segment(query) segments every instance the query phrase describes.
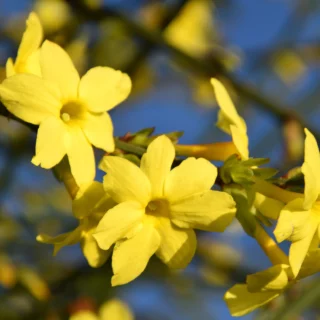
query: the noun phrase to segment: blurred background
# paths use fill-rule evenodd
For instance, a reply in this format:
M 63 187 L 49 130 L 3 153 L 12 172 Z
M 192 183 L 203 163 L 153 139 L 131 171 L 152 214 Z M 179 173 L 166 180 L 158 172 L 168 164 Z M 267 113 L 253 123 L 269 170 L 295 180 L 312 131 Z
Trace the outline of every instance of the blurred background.
M 217 107 L 209 79 L 213 76 L 218 77 L 227 87 L 240 113 L 247 122 L 251 157 L 269 157 L 271 165 L 283 174 L 301 163 L 303 155 L 303 126 L 307 126 L 319 138 L 320 60 L 320 2 L 316 0 L 264 0 L 256 1 L 234 0 L 131 0 L 35 0 L 1 0 L 0 5 L 0 62 L 2 80 L 7 57 L 15 57 L 25 26 L 25 20 L 30 11 L 37 11 L 45 31 L 45 37 L 62 45 L 71 56 L 81 75 L 89 68 L 96 65 L 109 66 L 129 73 L 133 82 L 133 92 L 126 101 L 111 111 L 116 137 L 154 126 L 157 134 L 184 130 L 180 143 L 189 144 L 227 141 L 231 138 L 216 128 Z M 112 288 L 110 284 L 111 271 L 110 262 L 98 269 L 89 268 L 78 246 L 64 247 L 55 258 L 51 246 L 37 243 L 35 237 L 40 232 L 56 235 L 73 229 L 78 223 L 72 216 L 70 199 L 63 186 L 56 181 L 51 171 L 46 171 L 32 165 L 30 160 L 34 153 L 35 134 L 20 124 L 2 117 L 0 125 L 0 319 L 46 319 L 50 320 L 67 319 L 74 312 L 84 309 L 97 310 L 102 303 L 116 297 L 126 302 L 138 320 L 155 320 L 232 319 L 223 300 L 224 292 L 236 282 L 243 282 L 247 274 L 256 272 L 271 265 L 253 239 L 247 236 L 236 221 L 224 234 L 199 233 L 198 253 L 186 270 L 177 272 L 170 271 L 156 259 L 152 259 L 143 275 L 128 285 Z M 310 288 L 313 278 L 294 286 L 287 294 L 266 307 L 242 319 L 317 319 L 320 286 Z M 312 290 L 314 297 L 306 302 L 303 296 Z M 291 309 L 300 311 L 296 315 L 288 314 Z M 100 171 L 96 179 L 101 180 L 102 175 Z

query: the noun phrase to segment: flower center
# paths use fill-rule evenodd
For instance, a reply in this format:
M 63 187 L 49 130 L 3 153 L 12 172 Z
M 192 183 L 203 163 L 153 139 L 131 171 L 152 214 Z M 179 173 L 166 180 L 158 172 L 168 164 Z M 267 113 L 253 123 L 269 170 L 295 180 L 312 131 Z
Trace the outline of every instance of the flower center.
M 156 199 L 151 201 L 150 201 L 147 206 L 145 211 L 147 215 L 158 216 L 165 217 L 169 217 L 169 204 L 167 200 L 165 199 Z
M 80 120 L 83 118 L 85 111 L 86 110 L 84 105 L 79 101 L 67 101 L 62 107 L 60 111 L 60 117 L 65 123 L 69 123 L 72 121 L 76 120 Z

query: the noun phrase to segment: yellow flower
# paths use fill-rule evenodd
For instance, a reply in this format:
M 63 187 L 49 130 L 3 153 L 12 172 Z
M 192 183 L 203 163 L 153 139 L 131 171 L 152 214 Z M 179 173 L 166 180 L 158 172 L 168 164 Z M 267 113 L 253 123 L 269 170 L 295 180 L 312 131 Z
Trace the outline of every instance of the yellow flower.
M 211 83 L 214 89 L 217 101 L 220 108 L 218 116 L 217 126 L 226 133 L 231 135 L 234 143 L 240 155 L 242 160 L 247 160 L 249 157 L 248 140 L 246 124 L 243 118 L 239 116 L 235 107 L 227 91 L 223 85 L 219 80 L 212 78 Z
M 99 315 L 97 315 L 91 311 L 80 311 L 71 316 L 68 320 L 134 320 L 134 316 L 128 305 L 122 301 L 118 299 L 112 299 L 105 303 L 101 306 L 99 311 Z
M 41 71 L 39 61 L 39 48 L 41 44 L 43 37 L 43 32 L 41 24 L 37 15 L 33 12 L 31 12 L 26 22 L 27 26 L 26 30 L 23 35 L 18 51 L 17 57 L 15 62 L 13 62 L 12 58 L 8 58 L 6 65 L 6 76 L 9 77 L 17 73 L 29 73 L 41 76 Z
M 318 146 L 315 137 L 305 128 L 306 137 L 305 142 L 305 159 L 302 167 L 305 183 L 304 198 L 298 198 L 288 203 L 280 213 L 279 219 L 274 233 L 278 243 L 286 239 L 292 241 L 289 252 L 289 261 L 294 275 L 297 275 L 308 251 L 312 245 L 319 246 L 318 232 L 320 231 L 320 171 L 320 158 Z
M 295 279 L 292 273 L 290 266 L 285 264 L 279 264 L 271 267 L 266 270 L 247 276 L 246 284 L 237 284 L 227 291 L 224 297 L 232 316 L 242 316 L 266 304 L 277 297 L 298 280 L 305 278 L 320 271 L 320 249 L 309 252 L 304 262 L 297 278 Z
M 44 168 L 49 169 L 56 165 L 67 153 L 69 160 L 72 174 L 79 185 L 93 180 L 95 175 L 95 163 L 92 145 L 109 152 L 114 151 L 113 127 L 111 119 L 107 112 L 126 99 L 131 89 L 131 82 L 128 75 L 107 67 L 96 67 L 91 69 L 80 79 L 79 75 L 67 53 L 59 46 L 49 41 L 45 41 L 40 50 L 40 62 L 43 78 L 29 74 L 18 74 L 8 78 L 0 86 L 0 98 L 10 112 L 20 119 L 33 124 L 39 125 L 36 147 L 36 154 L 32 161 L 36 165 L 40 165 Z
M 226 133 L 231 135 L 234 144 L 242 160 L 246 160 L 249 159 L 249 149 L 248 147 L 249 143 L 246 124 L 243 118 L 239 116 L 235 107 L 228 93 L 223 85 L 219 80 L 212 78 L 211 83 L 215 92 L 217 101 L 220 107 L 218 117 L 217 126 Z M 254 208 L 258 209 L 264 216 L 273 219 L 277 219 L 284 204 L 282 202 L 266 196 L 254 189 Z M 270 187 L 269 183 L 265 182 L 266 188 Z M 256 190 L 256 184 L 252 187 Z M 279 187 L 278 189 L 281 193 L 283 193 Z
M 224 192 L 210 190 L 214 183 L 217 175 L 217 168 L 205 159 L 188 158 L 177 167 L 170 171 L 175 155 L 174 145 L 166 136 L 160 136 L 151 143 L 142 158 L 140 168 L 127 160 L 120 157 L 105 157 L 99 167 L 108 173 L 104 178 L 104 189 L 118 204 L 102 218 L 94 234 L 99 246 L 106 251 L 115 243 L 112 262 L 113 272 L 112 285 L 119 285 L 127 283 L 139 276 L 145 268 L 151 256 L 155 254 L 171 268 L 183 268 L 187 266 L 194 254 L 196 247 L 196 236 L 193 229 L 221 232 L 230 224 L 235 214 L 235 204 L 231 196 Z
M 66 23 L 72 19 L 71 15 L 71 11 L 69 5 L 63 0 L 37 0 L 34 5 L 34 10 L 38 15 L 46 33 L 53 33 L 57 31 L 66 25 Z
M 115 204 L 111 198 L 105 194 L 102 184 L 98 182 L 94 182 L 87 186 L 83 187 L 78 191 L 76 199 L 73 202 L 73 212 L 75 217 L 79 219 L 79 225 L 75 230 L 53 237 L 43 234 L 37 235 L 37 240 L 40 242 L 54 245 L 54 255 L 56 255 L 61 248 L 68 245 L 73 245 L 80 242 L 83 253 L 91 267 L 99 267 L 107 260 L 110 255 L 111 251 L 107 251 L 100 249 L 92 235 L 99 221 L 106 212 L 115 205 Z
M 214 30 L 212 8 L 212 3 L 208 0 L 191 0 L 185 5 L 177 17 L 173 20 L 165 30 L 164 35 L 167 41 L 189 54 L 196 56 L 203 56 L 212 48 L 215 35 Z

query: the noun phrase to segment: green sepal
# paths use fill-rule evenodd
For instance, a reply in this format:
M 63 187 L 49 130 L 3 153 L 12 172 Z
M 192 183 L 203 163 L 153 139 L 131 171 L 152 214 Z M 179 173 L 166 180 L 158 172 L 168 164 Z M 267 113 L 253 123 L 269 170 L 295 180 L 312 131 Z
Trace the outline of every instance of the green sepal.
M 271 178 L 278 173 L 278 170 L 271 168 L 256 168 L 252 170 L 254 170 L 254 174 L 255 176 L 260 178 L 266 180 Z
M 256 226 L 256 219 L 255 214 L 249 209 L 251 208 L 249 205 L 247 195 L 245 191 L 234 188 L 228 190 L 231 195 L 236 203 L 237 210 L 236 213 L 236 217 L 243 229 L 250 237 L 254 237 Z
M 242 161 L 242 164 L 248 167 L 258 166 L 262 166 L 261 165 L 269 163 L 270 160 L 267 158 L 250 158 L 247 160 Z
M 117 155 L 128 160 L 133 163 L 139 167 L 140 167 L 140 161 L 139 157 L 133 154 L 120 154 L 122 155 Z
M 240 165 L 233 167 L 230 171 L 230 175 L 233 181 L 236 183 L 243 185 L 251 185 L 255 183 L 253 170 L 249 168 Z

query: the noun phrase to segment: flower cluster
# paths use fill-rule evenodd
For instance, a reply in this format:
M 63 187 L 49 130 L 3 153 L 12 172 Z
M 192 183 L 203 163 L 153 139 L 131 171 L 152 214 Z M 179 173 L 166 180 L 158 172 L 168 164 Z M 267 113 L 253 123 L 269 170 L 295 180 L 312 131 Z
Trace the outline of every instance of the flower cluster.
M 140 275 L 146 267 L 151 256 L 155 254 L 171 268 L 184 268 L 189 264 L 196 250 L 196 236 L 194 229 L 223 232 L 233 219 L 235 214 L 235 203 L 230 195 L 225 192 L 211 190 L 217 176 L 217 168 L 206 159 L 188 158 L 171 171 L 175 155 L 175 149 L 171 140 L 165 136 L 160 136 L 151 143 L 142 158 L 140 168 L 128 160 L 118 156 L 105 156 L 99 167 L 107 173 L 102 184 L 94 180 L 95 166 L 92 144 L 112 154 L 115 148 L 112 130 L 112 122 L 106 111 L 114 107 L 126 98 L 130 92 L 131 84 L 129 77 L 121 72 L 105 67 L 96 67 L 88 71 L 81 79 L 65 51 L 56 44 L 49 41 L 42 43 L 42 31 L 40 22 L 35 14 L 31 13 L 27 22 L 27 29 L 23 36 L 16 63 L 9 59 L 7 65 L 7 77 L 0 86 L 0 94 L 1 100 L 11 113 L 22 120 L 39 126 L 36 144 L 36 153 L 31 162 L 48 169 L 57 165 L 67 154 L 72 174 L 79 188 L 73 203 L 73 214 L 79 221 L 79 226 L 73 231 L 53 237 L 41 233 L 37 238 L 39 242 L 54 244 L 54 255 L 64 246 L 80 242 L 84 255 L 92 267 L 100 267 L 112 253 L 113 274 L 112 285 L 119 285 L 131 281 Z
M 290 248 L 288 258 L 281 252 L 271 254 L 270 259 L 275 265 L 266 270 L 247 276 L 246 284 L 238 284 L 229 289 L 225 295 L 225 300 L 233 316 L 242 316 L 278 297 L 282 292 L 297 281 L 320 271 L 319 253 L 320 255 L 318 231 L 320 224 L 320 206 L 319 197 L 320 189 L 318 185 L 320 180 L 320 156 L 317 143 L 313 135 L 305 128 L 306 137 L 305 144 L 305 160 L 301 170 L 304 175 L 305 183 L 305 191 L 304 195 L 276 188 L 256 178 L 250 188 L 245 187 L 248 196 L 251 188 L 254 192 L 252 206 L 266 217 L 277 221 L 274 233 L 276 239 L 279 243 L 286 239 L 292 242 Z M 223 130 L 231 135 L 239 154 L 243 160 L 247 160 L 249 156 L 248 145 L 248 138 L 246 132 L 246 125 L 244 121 L 238 114 L 228 94 L 221 83 L 213 78 L 211 82 L 214 88 L 220 108 L 217 125 Z M 275 244 L 269 240 L 270 247 Z M 238 214 L 240 206 L 237 202 Z
M 31 160 L 33 164 L 49 170 L 61 164 L 63 159 L 69 163 L 70 172 L 76 188 L 72 206 L 74 216 L 80 223 L 75 230 L 53 237 L 43 234 L 38 235 L 37 240 L 43 243 L 54 244 L 54 255 L 64 246 L 79 243 L 90 266 L 99 268 L 112 255 L 112 285 L 123 285 L 137 278 L 145 269 L 153 254 L 169 267 L 175 269 L 185 268 L 194 256 L 197 244 L 195 229 L 213 232 L 223 232 L 236 217 L 246 233 L 255 238 L 273 264 L 269 269 L 248 276 L 245 284 L 237 284 L 227 291 L 224 298 L 233 316 L 243 315 L 269 302 L 299 280 L 320 271 L 319 230 L 320 226 L 320 158 L 318 146 L 314 136 L 306 129 L 305 158 L 301 171 L 304 176 L 304 194 L 283 189 L 267 180 L 277 172 L 271 168 L 259 168 L 268 160 L 250 158 L 246 123 L 239 115 L 224 85 L 218 79 L 210 79 L 220 108 L 216 125 L 232 137 L 232 142 L 205 145 L 189 146 L 176 145 L 172 135 L 149 136 L 145 134 L 134 142 L 133 136 L 126 136 L 133 145 L 145 148 L 142 156 L 132 161 L 121 152 L 116 152 L 112 121 L 107 112 L 126 99 L 131 91 L 131 81 L 128 75 L 108 67 L 93 67 L 81 79 L 67 53 L 57 44 L 43 39 L 42 27 L 36 14 L 31 12 L 15 61 L 8 59 L 6 66 L 6 78 L 0 85 L 0 99 L 10 113 L 22 121 L 38 126 L 35 155 Z M 96 170 L 93 146 L 107 151 L 98 167 L 106 173 L 102 183 L 94 181 Z M 288 257 L 262 227 L 270 226 L 273 222 L 276 226 L 273 233 L 278 243 L 288 239 L 291 243 Z M 223 160 L 224 164 L 219 169 L 208 160 Z M 182 160 L 179 155 L 192 156 Z M 219 188 L 211 190 L 216 183 Z

